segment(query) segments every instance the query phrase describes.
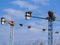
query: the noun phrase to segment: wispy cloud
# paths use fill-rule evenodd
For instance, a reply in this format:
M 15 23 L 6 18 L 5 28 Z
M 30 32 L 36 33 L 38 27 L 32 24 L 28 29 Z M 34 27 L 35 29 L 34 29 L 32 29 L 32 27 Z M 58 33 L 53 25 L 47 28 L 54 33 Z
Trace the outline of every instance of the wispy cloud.
M 23 18 L 24 16 L 24 12 L 23 11 L 10 8 L 6 8 L 8 9 L 4 9 L 4 12 L 8 15 L 9 15 L 19 18 Z
M 6 20 L 13 20 L 12 16 L 6 14 L 0 17 L 5 17 Z
M 39 3 L 43 5 L 49 5 L 49 0 L 32 0 L 34 3 L 39 4 Z
M 36 5 L 32 5 L 34 4 L 29 3 L 26 1 L 15 1 L 11 2 L 12 4 L 17 5 L 23 8 L 26 8 L 30 10 L 34 10 L 40 8 Z

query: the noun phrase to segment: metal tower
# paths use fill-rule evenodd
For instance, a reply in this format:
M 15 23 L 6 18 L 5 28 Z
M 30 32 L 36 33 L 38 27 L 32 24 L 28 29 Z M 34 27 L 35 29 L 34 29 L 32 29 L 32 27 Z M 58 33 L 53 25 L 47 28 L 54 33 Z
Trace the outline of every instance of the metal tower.
M 53 26 L 52 28 L 53 24 L 53 21 L 52 20 L 48 20 L 48 45 L 53 45 Z
M 52 11 L 49 11 L 48 13 L 49 17 L 48 22 L 48 45 L 53 45 L 53 21 L 55 21 L 55 17 Z

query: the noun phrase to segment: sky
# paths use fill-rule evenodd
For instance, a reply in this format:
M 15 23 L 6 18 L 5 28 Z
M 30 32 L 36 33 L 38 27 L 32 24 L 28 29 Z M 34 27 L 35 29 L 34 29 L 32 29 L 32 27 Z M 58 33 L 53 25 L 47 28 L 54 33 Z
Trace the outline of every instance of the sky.
M 60 33 L 56 34 L 55 33 L 56 31 L 60 32 L 60 20 L 59 22 L 60 18 L 60 15 L 59 17 L 60 13 L 60 5 L 59 7 L 60 3 L 60 0 L 0 0 L 0 21 L 1 19 L 1 17 L 5 17 L 6 20 L 9 21 L 13 20 L 14 22 L 14 41 L 15 45 L 19 44 L 17 43 L 22 44 L 23 42 L 23 44 L 27 42 L 32 42 L 38 40 L 42 41 L 45 45 L 47 45 L 48 39 L 48 21 L 43 19 L 40 19 L 32 18 L 29 20 L 25 20 L 25 12 L 30 11 L 32 11 L 32 16 L 43 17 L 44 18 L 48 17 L 48 11 L 51 10 L 53 11 L 56 18 L 56 21 L 53 22 L 53 41 L 57 43 L 60 41 L 60 37 L 59 39 Z M 7 43 L 5 44 L 9 45 L 9 44 L 10 36 L 9 38 L 10 34 L 11 28 L 9 24 L 7 23 L 3 25 L 1 25 L 1 21 L 0 22 L 0 45 L 2 45 L 2 43 Z M 45 32 L 41 30 L 45 28 L 47 30 Z M 20 27 L 19 24 L 23 24 L 23 27 Z M 28 29 L 27 26 L 31 26 L 31 29 Z

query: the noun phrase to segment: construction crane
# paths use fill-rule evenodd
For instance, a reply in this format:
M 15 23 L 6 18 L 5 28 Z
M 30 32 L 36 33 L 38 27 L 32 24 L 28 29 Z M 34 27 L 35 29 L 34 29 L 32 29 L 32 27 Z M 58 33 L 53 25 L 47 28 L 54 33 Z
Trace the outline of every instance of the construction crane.
M 48 11 L 48 17 L 45 18 L 33 16 L 31 15 L 32 13 L 33 12 L 29 11 L 25 13 L 25 19 L 28 20 L 31 18 L 29 17 L 35 18 L 48 20 L 48 45 L 53 45 L 53 21 L 55 21 L 55 18 L 57 17 L 55 17 L 53 12 L 52 11 Z M 43 30 L 45 30 L 44 28 Z

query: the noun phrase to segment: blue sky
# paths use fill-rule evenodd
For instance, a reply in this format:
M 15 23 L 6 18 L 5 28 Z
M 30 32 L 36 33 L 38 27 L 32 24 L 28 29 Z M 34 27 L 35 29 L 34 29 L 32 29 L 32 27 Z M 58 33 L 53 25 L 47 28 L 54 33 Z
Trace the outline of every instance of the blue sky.
M 47 42 L 45 44 L 49 41 L 47 41 L 48 35 L 48 29 L 47 31 L 48 27 L 48 21 L 40 19 L 35 19 L 31 18 L 30 20 L 25 20 L 25 16 L 24 18 L 25 14 L 25 12 L 28 11 L 32 11 L 32 16 L 45 17 L 43 18 L 48 17 L 48 11 L 51 10 L 53 11 L 55 16 L 56 16 L 56 20 L 60 20 L 60 15 L 59 17 L 60 13 L 60 5 L 59 7 L 60 3 L 60 0 L 0 0 L 0 18 L 3 17 L 5 17 L 7 21 L 12 20 L 13 20 L 15 24 L 14 29 L 14 42 L 16 42 L 16 44 L 20 42 L 24 42 L 31 41 L 40 40 L 44 42 Z M 8 24 L 2 25 L 0 24 L 0 45 L 2 45 L 3 42 L 7 42 L 5 43 L 9 44 L 9 38 L 10 26 Z M 60 32 L 60 21 L 56 21 L 54 22 L 53 23 L 53 34 L 54 40 L 59 41 L 60 41 L 60 37 L 59 39 L 60 33 L 56 35 L 54 32 L 56 31 Z M 28 25 L 26 26 L 20 27 L 19 24 L 21 23 L 25 25 Z M 33 27 L 30 29 L 28 29 L 27 26 L 30 25 Z M 42 30 L 44 27 L 46 30 L 44 33 Z M 1 20 L 0 22 L 1 23 Z

